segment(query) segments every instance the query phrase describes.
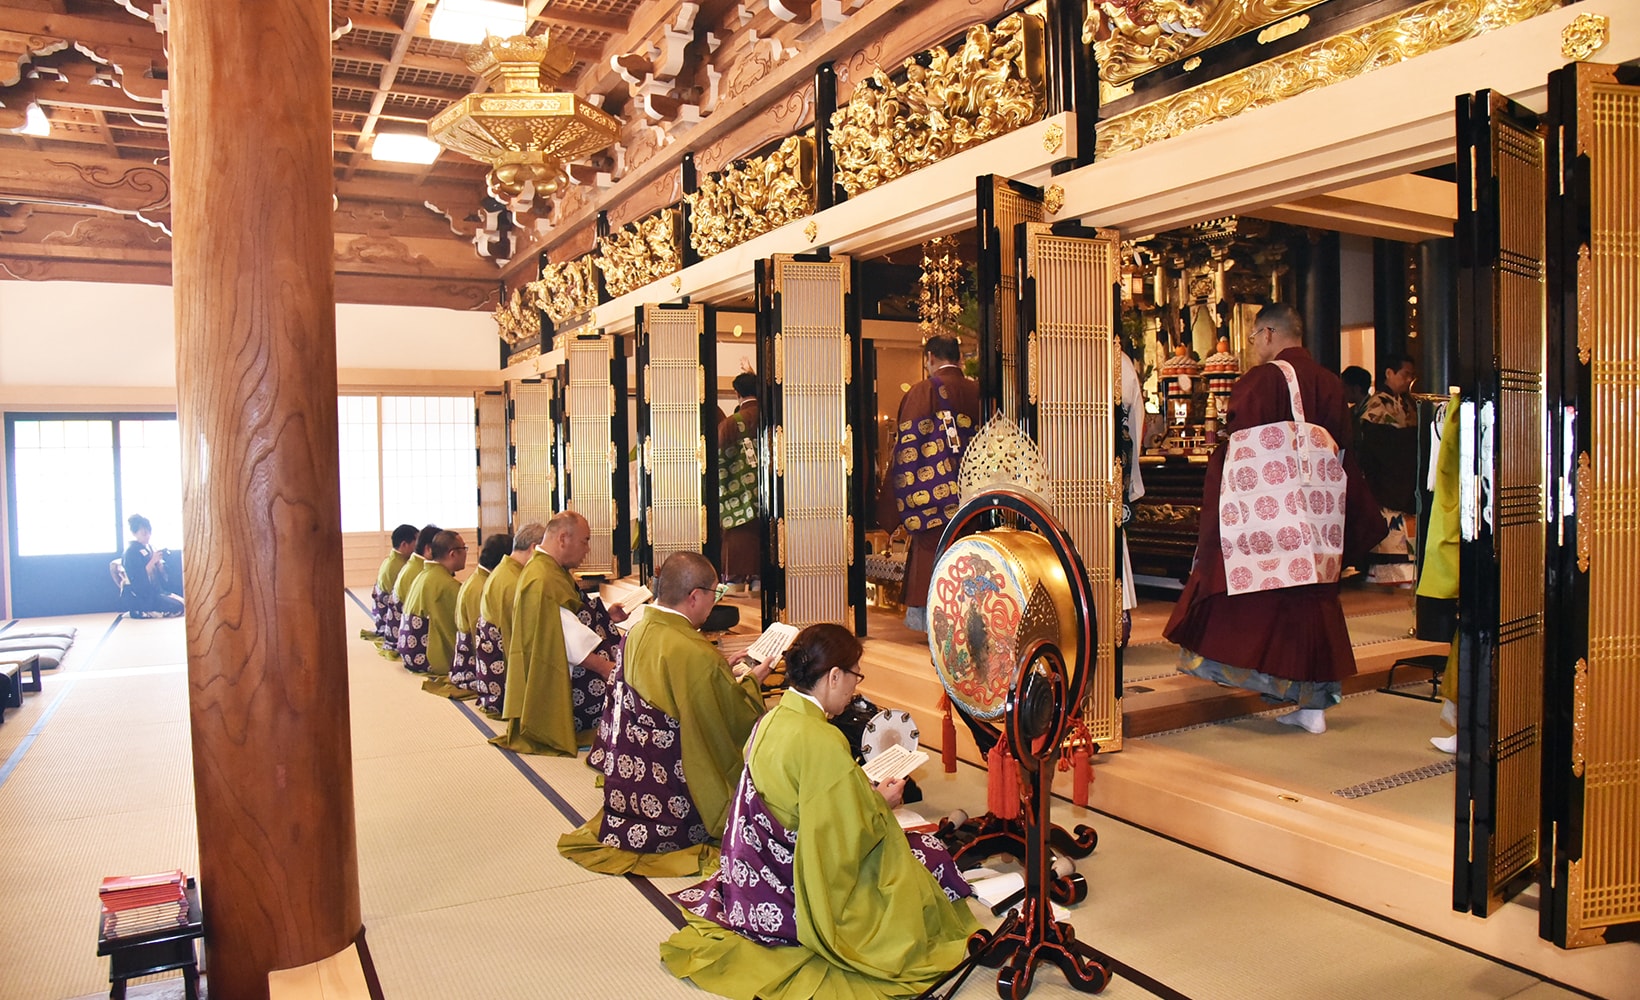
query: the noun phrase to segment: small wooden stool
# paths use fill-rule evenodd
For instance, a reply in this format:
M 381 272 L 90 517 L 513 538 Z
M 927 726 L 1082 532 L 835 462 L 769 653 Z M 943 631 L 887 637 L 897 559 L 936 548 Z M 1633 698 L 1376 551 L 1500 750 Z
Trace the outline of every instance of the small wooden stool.
M 195 880 L 189 877 L 185 887 L 188 909 L 187 922 L 126 936 L 110 937 L 104 934 L 100 918 L 98 924 L 98 956 L 110 956 L 110 1000 L 125 1000 L 127 979 L 182 969 L 186 1000 L 198 1000 L 198 973 L 195 941 L 203 936 L 203 920 Z

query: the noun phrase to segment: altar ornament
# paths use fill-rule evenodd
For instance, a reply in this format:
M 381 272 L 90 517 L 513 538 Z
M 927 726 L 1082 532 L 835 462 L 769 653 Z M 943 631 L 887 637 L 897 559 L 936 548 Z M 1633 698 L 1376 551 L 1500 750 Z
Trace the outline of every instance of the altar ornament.
M 1217 351 L 1202 361 L 1202 372 L 1207 384 L 1208 402 L 1218 417 L 1228 413 L 1229 401 L 1234 384 L 1240 375 L 1240 359 L 1230 351 L 1229 338 L 1219 337 L 1216 345 Z M 1210 447 L 1217 442 L 1210 436 L 1205 444 Z
M 1161 370 L 1161 387 L 1163 399 L 1163 411 L 1168 426 L 1166 446 L 1171 450 L 1184 450 L 1192 445 L 1202 418 L 1202 408 L 1196 402 L 1201 389 L 1202 364 L 1192 358 L 1188 343 L 1181 342 L 1175 345 L 1174 355 L 1163 364 Z
M 1097 831 L 1078 825 L 1073 835 L 1051 824 L 1051 782 L 1064 744 L 1078 718 L 1094 671 L 1097 648 L 1092 584 L 1068 534 L 1040 500 L 1008 487 L 995 487 L 963 502 L 945 530 L 937 552 L 929 603 L 929 647 L 935 670 L 951 703 L 998 737 L 989 755 L 988 814 L 962 823 L 941 822 L 938 836 L 957 847 L 952 854 L 960 867 L 969 868 L 999 853 L 1020 859 L 1026 879 L 1023 900 L 994 933 L 980 930 L 969 941 L 970 957 L 923 995 L 950 998 L 977 964 L 998 967 L 998 993 L 1004 997 L 1022 998 L 1029 992 L 1038 962 L 1052 961 L 1076 990 L 1099 993 L 1110 977 L 1096 950 L 1076 940 L 1073 927 L 1054 918 L 1051 901 L 1069 905 L 1087 898 L 1086 879 L 1053 860 L 1086 857 L 1097 845 Z
M 953 335 L 961 324 L 962 304 L 960 294 L 962 264 L 954 237 L 940 236 L 923 244 L 918 303 L 919 329 L 923 342 L 934 336 Z
M 1055 497 L 1050 478 L 1034 439 L 1023 431 L 1018 424 L 998 411 L 970 438 L 958 474 L 959 502 L 964 502 L 993 486 L 1008 485 L 1035 498 L 1043 508 L 1051 511 Z
M 621 122 L 575 93 L 548 92 L 575 61 L 568 46 L 550 44 L 550 30 L 538 36 L 487 37 L 470 52 L 466 63 L 489 91 L 467 95 L 441 111 L 428 123 L 428 137 L 448 148 L 492 166 L 486 180 L 492 196 L 510 205 L 553 194 L 567 182 L 566 163 L 592 155 L 615 143 Z

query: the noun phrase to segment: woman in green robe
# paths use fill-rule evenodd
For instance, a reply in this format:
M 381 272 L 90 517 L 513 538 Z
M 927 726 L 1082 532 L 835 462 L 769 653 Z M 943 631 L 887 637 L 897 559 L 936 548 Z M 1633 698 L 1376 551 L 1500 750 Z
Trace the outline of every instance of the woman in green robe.
M 661 958 L 672 973 L 714 993 L 733 998 L 850 1000 L 916 996 L 965 958 L 967 938 L 979 927 L 966 901 L 952 899 L 917 854 L 892 812 L 905 785 L 902 779 L 874 787 L 852 757 L 845 736 L 826 720 L 848 705 L 859 682 L 860 643 L 840 625 L 816 625 L 799 634 L 785 656 L 789 690 L 753 733 L 746 754 L 746 776 L 736 800 L 758 798 L 762 807 L 796 841 L 791 856 L 790 912 L 753 921 L 764 931 L 796 923 L 787 934 L 740 933 L 702 914 L 712 908 L 694 902 L 722 887 L 725 874 L 674 896 L 686 906 L 686 926 L 661 945 Z M 768 940 L 795 937 L 796 944 L 758 943 L 753 936 Z M 725 868 L 734 867 L 727 830 Z M 774 838 L 754 835 L 750 842 L 769 844 Z M 768 886 L 766 867 L 760 885 Z

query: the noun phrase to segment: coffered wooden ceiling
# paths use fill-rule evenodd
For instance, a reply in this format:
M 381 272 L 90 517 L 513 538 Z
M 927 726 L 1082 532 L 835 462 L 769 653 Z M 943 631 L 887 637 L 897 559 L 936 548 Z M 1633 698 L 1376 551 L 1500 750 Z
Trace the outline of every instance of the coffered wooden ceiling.
M 0 279 L 169 283 L 169 184 L 167 171 L 165 8 L 154 0 L 0 0 L 0 130 L 20 128 L 29 104 L 38 104 L 52 125 L 48 138 L 0 131 Z M 427 32 L 432 0 L 333 0 L 332 80 L 338 300 L 486 308 L 494 302 L 501 270 L 473 249 L 486 166 L 447 151 L 428 167 L 377 161 L 369 155 L 374 136 L 396 131 L 425 135 L 428 119 L 476 86 L 462 45 L 433 39 Z M 575 63 L 559 86 L 586 95 L 605 94 L 605 108 L 619 114 L 631 99 L 617 57 L 654 50 L 651 39 L 679 19 L 679 0 L 524 0 L 532 35 L 548 30 L 574 53 Z M 746 7 L 732 0 L 702 0 L 692 20 L 697 25 L 718 23 Z

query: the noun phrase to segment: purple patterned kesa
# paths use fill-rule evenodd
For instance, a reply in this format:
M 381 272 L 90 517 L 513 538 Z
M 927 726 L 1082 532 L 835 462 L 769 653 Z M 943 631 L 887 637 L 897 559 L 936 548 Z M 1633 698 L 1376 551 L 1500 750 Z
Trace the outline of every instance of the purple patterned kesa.
M 448 680 L 450 684 L 464 689 L 469 688 L 476 675 L 476 663 L 474 655 L 474 641 L 473 636 L 458 630 L 455 634 L 454 654 Z
M 428 668 L 427 663 L 427 652 L 428 620 L 420 615 L 404 613 L 401 618 L 398 634 L 397 650 L 407 670 L 414 672 L 426 672 Z
M 600 725 L 596 760 L 588 759 L 604 773 L 605 808 L 599 836 L 604 845 L 637 853 L 661 854 L 708 842 L 708 832 L 686 784 L 678 720 L 653 707 L 624 682 L 620 666 L 611 676 L 611 705 Z
M 743 769 L 726 821 L 720 868 L 715 876 L 670 896 L 683 908 L 753 940 L 768 945 L 798 945 L 793 884 L 793 859 L 797 840 L 768 809 L 753 785 L 749 769 Z
M 570 668 L 572 707 L 576 732 L 583 732 L 597 728 L 607 705 L 608 682 L 595 672 L 574 664 Z M 624 640 L 598 597 L 587 598 L 576 618 L 601 638 L 596 653 L 614 659 L 616 647 Z
M 771 945 L 798 945 L 792 869 L 798 835 L 788 831 L 767 807 L 753 785 L 749 767 L 743 771 L 726 820 L 720 868 L 715 876 L 671 896 L 682 908 L 760 943 Z M 906 833 L 914 857 L 932 874 L 948 899 L 954 901 L 972 894 L 945 845 L 932 833 Z
M 502 638 L 499 628 L 481 616 L 477 619 L 473 658 L 474 675 L 467 687 L 477 693 L 475 708 L 490 715 L 499 712 L 503 703 L 506 675 L 506 668 Z

